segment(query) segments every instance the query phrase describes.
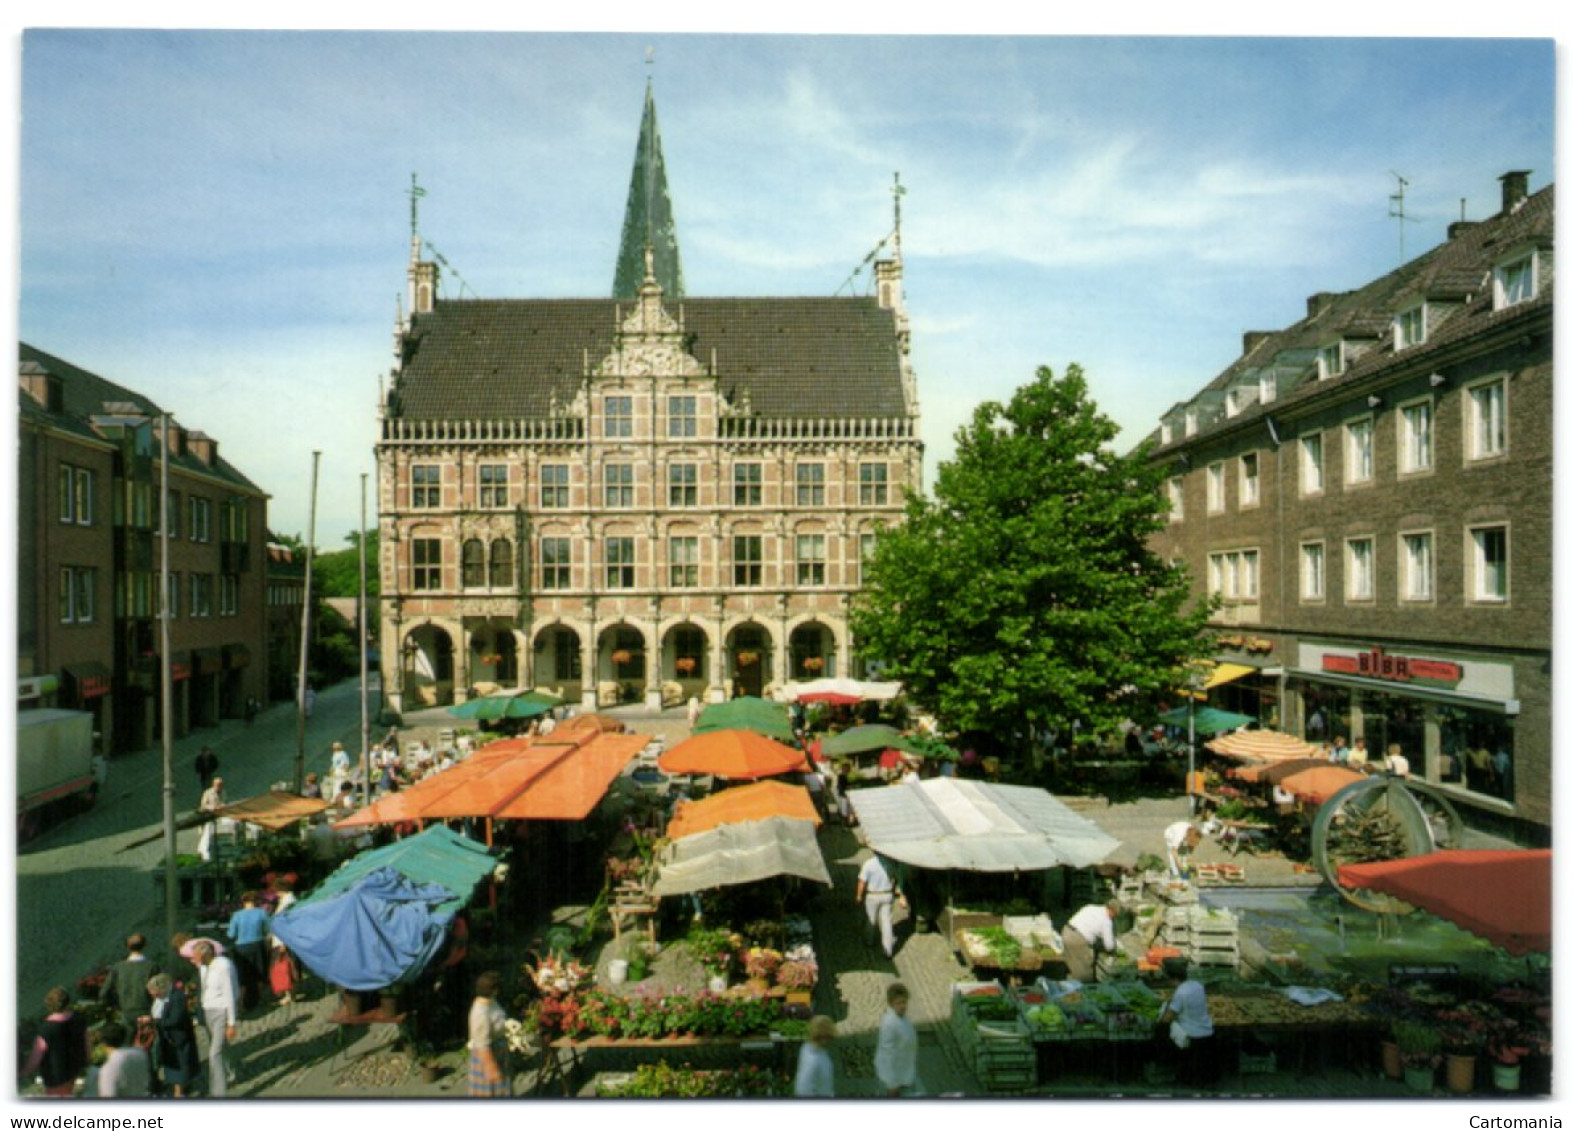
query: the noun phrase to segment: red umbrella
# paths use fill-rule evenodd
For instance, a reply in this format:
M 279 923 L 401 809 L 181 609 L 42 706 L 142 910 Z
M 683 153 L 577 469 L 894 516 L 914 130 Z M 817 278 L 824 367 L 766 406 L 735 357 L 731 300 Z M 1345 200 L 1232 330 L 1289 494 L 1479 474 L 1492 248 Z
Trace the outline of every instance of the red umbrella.
M 1549 952 L 1551 944 L 1551 850 L 1446 850 L 1398 860 L 1339 866 L 1338 879 L 1342 885 L 1380 891 L 1444 918 L 1518 956 L 1531 952 Z
M 1363 780 L 1365 776 L 1357 771 L 1334 765 L 1326 765 L 1305 770 L 1283 777 L 1279 783 L 1284 790 L 1310 803 L 1321 805 L 1341 789 L 1355 781 Z
M 848 706 L 860 703 L 862 699 L 857 696 L 831 691 L 803 693 L 797 696 L 797 701 L 803 703 L 818 703 Z
M 677 744 L 658 758 L 660 769 L 669 774 L 708 774 L 731 779 L 754 779 L 808 769 L 803 752 L 749 730 L 725 729 L 698 734 Z
M 878 764 L 881 769 L 896 769 L 904 767 L 909 761 L 908 755 L 898 749 L 886 749 L 880 755 Z

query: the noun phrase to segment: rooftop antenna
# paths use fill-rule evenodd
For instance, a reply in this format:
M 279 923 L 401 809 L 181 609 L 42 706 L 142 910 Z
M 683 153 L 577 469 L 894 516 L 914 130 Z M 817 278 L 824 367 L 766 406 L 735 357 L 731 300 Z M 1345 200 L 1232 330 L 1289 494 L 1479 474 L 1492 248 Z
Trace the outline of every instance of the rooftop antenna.
M 906 189 L 901 185 L 899 170 L 893 173 L 893 184 L 892 193 L 894 204 L 894 219 L 893 248 L 896 259 L 901 260 L 901 197 L 905 195 Z
M 835 296 L 854 287 L 859 276 L 863 271 L 889 244 L 892 248 L 895 258 L 899 261 L 901 257 L 901 197 L 906 194 L 906 188 L 900 184 L 899 172 L 895 172 L 892 192 L 894 208 L 894 230 L 879 241 L 835 291 Z
M 1399 220 L 1399 266 L 1406 262 L 1404 230 L 1405 223 L 1414 220 L 1405 212 L 1405 191 L 1409 183 L 1403 176 L 1395 171 L 1390 171 L 1397 181 L 1397 192 L 1389 196 L 1389 217 Z
M 410 219 L 412 240 L 417 237 L 418 225 L 418 200 L 426 195 L 426 190 L 418 185 L 416 173 L 412 172 L 411 177 L 411 186 L 407 194 L 410 199 Z

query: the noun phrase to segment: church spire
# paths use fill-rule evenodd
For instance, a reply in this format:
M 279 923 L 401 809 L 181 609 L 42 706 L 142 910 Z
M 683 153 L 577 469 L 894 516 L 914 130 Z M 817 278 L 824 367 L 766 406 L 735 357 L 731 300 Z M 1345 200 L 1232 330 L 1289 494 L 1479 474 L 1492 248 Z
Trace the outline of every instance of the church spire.
M 657 123 L 652 84 L 647 80 L 646 96 L 627 203 L 612 298 L 636 299 L 646 278 L 646 247 L 653 251 L 653 275 L 668 300 L 681 298 L 684 294 L 680 257 L 670 196 L 668 189 Z

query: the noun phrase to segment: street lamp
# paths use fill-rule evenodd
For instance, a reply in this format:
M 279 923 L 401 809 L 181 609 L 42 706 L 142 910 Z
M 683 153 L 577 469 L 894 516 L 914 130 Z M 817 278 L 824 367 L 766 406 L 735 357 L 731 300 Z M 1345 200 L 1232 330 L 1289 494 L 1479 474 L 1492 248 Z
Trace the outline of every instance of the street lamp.
M 1187 775 L 1186 779 L 1189 815 L 1194 817 L 1197 803 L 1197 792 L 1194 788 L 1195 747 L 1196 741 L 1195 718 L 1195 703 L 1201 691 L 1201 678 L 1199 673 L 1192 671 L 1188 679 L 1188 722 Z

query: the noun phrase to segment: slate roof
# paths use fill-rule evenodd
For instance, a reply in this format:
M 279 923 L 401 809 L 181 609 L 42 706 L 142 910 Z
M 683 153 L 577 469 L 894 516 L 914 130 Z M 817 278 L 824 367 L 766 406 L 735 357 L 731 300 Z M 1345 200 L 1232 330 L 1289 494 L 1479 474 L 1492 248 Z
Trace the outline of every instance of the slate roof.
M 33 417 L 45 417 L 59 427 L 85 435 L 104 439 L 91 424 L 91 417 L 107 415 L 106 404 L 116 403 L 134 406 L 136 413 L 154 418 L 166 411 L 145 395 L 111 381 L 25 343 L 19 343 L 19 365 L 22 372 L 41 371 L 60 378 L 63 397 L 62 412 L 47 412 L 25 393 L 21 395 L 23 413 Z M 261 494 L 261 489 L 219 454 L 211 467 L 189 451 L 183 455 L 171 455 L 170 467 L 201 475 L 216 476 Z
M 1495 326 L 1533 316 L 1552 307 L 1553 271 L 1549 262 L 1536 298 L 1501 310 L 1493 310 L 1492 268 L 1515 250 L 1535 243 L 1550 248 L 1554 229 L 1554 185 L 1527 197 L 1519 208 L 1465 228 L 1453 238 L 1357 290 L 1329 297 L 1319 310 L 1287 328 L 1265 335 L 1256 345 L 1201 389 L 1193 400 L 1207 393 L 1220 394 L 1251 370 L 1265 368 L 1284 353 L 1313 350 L 1336 339 L 1377 339 L 1340 377 L 1325 381 L 1307 380 L 1267 405 L 1252 404 L 1235 416 L 1204 425 L 1195 436 L 1176 437 L 1169 445 L 1160 445 L 1161 431 L 1148 434 L 1157 454 L 1172 451 L 1220 430 L 1324 396 L 1339 396 L 1341 388 L 1396 365 L 1407 366 L 1418 358 L 1441 353 Z M 1420 300 L 1455 305 L 1440 321 L 1429 326 L 1424 344 L 1394 351 L 1391 321 L 1394 313 Z
M 689 352 L 707 368 L 714 350 L 719 387 L 735 401 L 745 390 L 754 415 L 773 418 L 900 417 L 907 415 L 895 314 L 870 297 L 690 298 L 666 305 L 670 313 L 683 316 Z M 391 414 L 406 419 L 524 419 L 546 416 L 554 393 L 559 405 L 571 402 L 582 386 L 586 350 L 592 370 L 612 351 L 618 309 L 626 319 L 634 307 L 608 299 L 462 300 L 440 301 L 433 312 L 414 318 Z

